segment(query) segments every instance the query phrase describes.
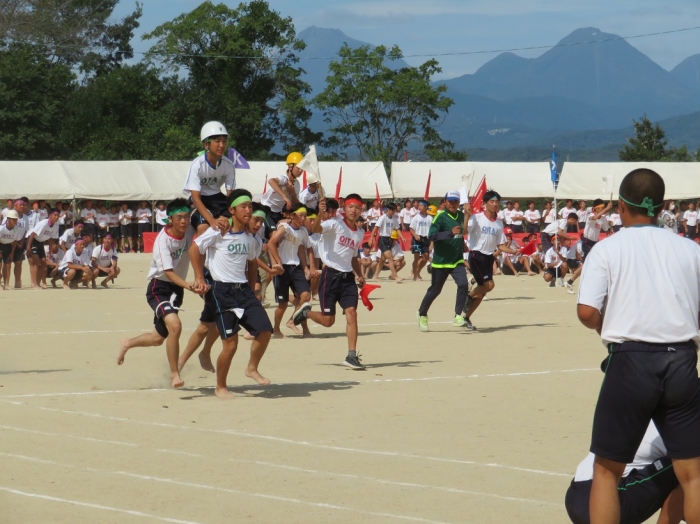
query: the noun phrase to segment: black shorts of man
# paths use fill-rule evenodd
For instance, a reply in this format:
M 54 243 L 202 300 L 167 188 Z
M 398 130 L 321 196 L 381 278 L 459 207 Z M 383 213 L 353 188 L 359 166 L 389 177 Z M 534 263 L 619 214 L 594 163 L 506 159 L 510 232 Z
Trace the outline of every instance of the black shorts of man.
M 651 420 L 656 424 L 684 493 L 684 519 L 689 523 L 700 523 L 700 385 L 697 368 L 698 318 L 700 299 L 700 246 L 658 227 L 658 216 L 663 205 L 665 189 L 664 181 L 655 171 L 636 168 L 625 177 L 619 188 L 620 214 L 624 229 L 594 246 L 586 258 L 582 273 L 577 310 L 580 321 L 587 327 L 600 333 L 609 355 L 604 363 L 605 375 L 595 411 L 590 451 L 595 455 L 590 502 L 591 523 L 619 523 L 621 514 L 618 486 L 627 464 L 631 462 Z

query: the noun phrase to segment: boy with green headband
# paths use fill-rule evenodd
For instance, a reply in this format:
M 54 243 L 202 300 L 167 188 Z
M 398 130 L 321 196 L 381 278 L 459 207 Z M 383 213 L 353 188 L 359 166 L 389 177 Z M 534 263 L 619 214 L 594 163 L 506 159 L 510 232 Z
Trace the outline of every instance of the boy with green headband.
M 609 354 L 602 366 L 605 373 L 595 410 L 590 451 L 595 455 L 590 500 L 590 521 L 598 524 L 619 523 L 621 514 L 619 482 L 652 420 L 657 428 L 673 464 L 673 469 L 683 489 L 684 504 L 683 519 L 690 524 L 700 523 L 700 381 L 698 377 L 698 315 L 700 307 L 700 247 L 693 242 L 668 233 L 656 225 L 663 204 L 665 185 L 660 175 L 649 169 L 635 169 L 624 178 L 619 189 L 619 211 L 624 229 L 594 246 L 589 252 L 582 272 L 577 309 L 578 318 L 583 325 L 598 332 Z
M 189 227 L 190 222 L 189 207 L 185 199 L 179 198 L 170 202 L 167 207 L 170 225 L 166 226 L 158 235 L 154 243 L 152 262 L 148 275 L 147 300 L 154 313 L 154 331 L 130 339 L 122 338 L 116 364 L 123 365 L 126 353 L 132 348 L 160 346 L 165 342 L 171 377 L 171 386 L 177 389 L 185 385 L 178 371 L 179 343 L 182 326 L 178 314 L 184 298 L 184 289 L 200 294 L 206 292 L 206 285 L 201 286 L 190 284 L 186 281 L 188 269 L 188 248 L 191 241 L 192 231 Z
M 207 287 L 204 274 L 205 260 L 212 279 L 212 285 L 205 297 L 205 303 L 210 311 L 210 317 L 214 318 L 223 344 L 223 349 L 217 360 L 215 393 L 221 400 L 234 398 L 227 388 L 227 375 L 238 345 L 238 333 L 242 325 L 254 337 L 248 365 L 245 374 L 260 384 L 270 384 L 269 380 L 259 373 L 258 366 L 268 346 L 272 331 L 272 326 L 264 309 L 254 293 L 257 276 L 257 259 L 260 253 L 260 245 L 245 229 L 251 218 L 253 210 L 251 194 L 242 188 L 230 192 L 228 199 L 232 223 L 231 229 L 224 234 L 210 228 L 198 237 L 190 249 L 190 254 L 195 275 L 195 282 L 201 287 Z

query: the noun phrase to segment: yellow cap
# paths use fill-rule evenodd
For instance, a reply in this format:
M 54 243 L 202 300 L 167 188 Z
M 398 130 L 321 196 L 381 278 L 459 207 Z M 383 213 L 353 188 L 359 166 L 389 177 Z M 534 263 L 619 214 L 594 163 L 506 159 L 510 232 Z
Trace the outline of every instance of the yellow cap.
M 431 216 L 436 216 L 437 212 L 437 207 L 434 205 L 430 205 L 427 210 L 427 214 Z
M 399 237 L 398 231 L 397 230 L 393 230 L 391 234 L 391 239 L 397 240 Z
M 287 156 L 286 163 L 289 164 L 293 164 L 295 165 L 299 163 L 303 159 L 303 155 L 301 153 L 297 152 L 292 152 Z

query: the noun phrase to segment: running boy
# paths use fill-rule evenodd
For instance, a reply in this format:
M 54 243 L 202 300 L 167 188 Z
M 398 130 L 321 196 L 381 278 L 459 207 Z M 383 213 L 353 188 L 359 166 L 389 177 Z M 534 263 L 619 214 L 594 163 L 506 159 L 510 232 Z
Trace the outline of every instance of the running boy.
M 147 300 L 154 313 L 154 328 L 152 332 L 140 335 L 134 338 L 122 338 L 117 358 L 117 364 L 122 366 L 126 354 L 131 348 L 159 346 L 166 342 L 166 351 L 170 369 L 172 387 L 179 388 L 185 385 L 178 372 L 179 340 L 182 328 L 178 313 L 183 301 L 184 289 L 200 294 L 206 292 L 206 286 L 202 283 L 195 285 L 186 282 L 189 263 L 188 249 L 191 238 L 189 207 L 185 199 L 179 198 L 170 202 L 167 207 L 170 224 L 159 233 L 154 243 L 152 261 L 148 275 Z
M 379 281 L 379 274 L 384 265 L 385 261 L 389 261 L 389 267 L 391 274 L 390 278 L 398 283 L 403 281 L 403 278 L 399 277 L 395 268 L 393 255 L 391 251 L 392 243 L 391 235 L 393 231 L 399 231 L 399 222 L 396 216 L 396 205 L 392 203 L 387 205 L 385 214 L 379 217 L 372 231 L 371 238 L 373 243 L 376 235 L 377 238 L 376 244 L 380 253 L 379 262 L 379 271 L 377 271 L 373 279 L 375 281 Z
M 411 252 L 413 253 L 414 257 L 411 273 L 409 277 L 415 281 L 422 280 L 420 273 L 427 263 L 429 258 L 430 247 L 429 232 L 433 217 L 428 214 L 428 202 L 424 200 L 420 200 L 417 205 L 418 207 L 417 212 L 411 220 L 409 229 L 412 236 Z

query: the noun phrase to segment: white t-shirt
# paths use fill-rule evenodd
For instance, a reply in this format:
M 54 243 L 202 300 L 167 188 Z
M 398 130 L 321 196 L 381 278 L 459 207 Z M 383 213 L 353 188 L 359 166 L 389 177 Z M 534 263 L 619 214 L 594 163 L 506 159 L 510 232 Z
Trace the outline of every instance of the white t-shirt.
M 654 423 L 650 422 L 646 432 L 632 462 L 626 465 L 623 475 L 623 477 L 627 477 L 633 469 L 640 470 L 649 465 L 666 456 L 668 452 L 662 439 Z M 574 481 L 579 482 L 589 481 L 593 479 L 593 474 L 595 455 L 590 452 L 587 457 L 578 465 L 574 479 Z M 660 464 L 657 469 L 661 467 Z
M 318 209 L 318 205 L 320 196 L 317 188 L 315 192 L 311 192 L 309 186 L 299 193 L 299 202 L 303 204 L 306 208 Z
M 698 333 L 698 312 L 700 305 L 700 246 L 689 240 L 667 232 L 657 227 L 632 227 L 624 229 L 593 247 L 586 258 L 579 290 L 578 303 L 592 307 L 604 312 L 601 336 L 604 344 L 637 341 L 662 344 L 675 343 L 691 340 L 700 341 Z
M 228 157 L 222 157 L 217 166 L 213 166 L 209 162 L 205 153 L 196 158 L 192 161 L 184 187 L 183 192 L 187 197 L 191 196 L 191 191 L 199 191 L 202 196 L 210 196 L 221 193 L 221 186 L 225 185 L 226 190 L 229 191 L 236 189 L 236 181 L 235 168 L 233 163 Z
M 9 211 L 13 210 L 15 208 L 6 208 L 1 211 L 3 221 L 5 220 Z
M 397 241 L 392 244 L 391 251 L 393 258 L 395 259 L 404 257 L 404 254 L 401 246 L 399 242 Z
M 96 260 L 98 266 L 100 267 L 107 268 L 111 266 L 113 260 L 117 258 L 117 254 L 115 250 L 112 249 L 108 250 L 104 250 L 103 245 L 100 245 L 95 248 L 92 253 L 92 258 Z
M 27 216 L 26 214 L 27 235 L 28 237 L 31 231 L 40 220 L 40 217 L 38 213 L 32 211 Z
M 165 270 L 173 270 L 178 276 L 184 280 L 187 276 L 189 265 L 189 256 L 187 251 L 191 244 L 193 232 L 193 228 L 188 228 L 184 237 L 180 238 L 171 235 L 171 227 L 166 227 L 159 232 L 154 242 L 152 259 L 147 278 L 150 280 L 154 278 L 165 282 L 170 282 L 169 278 L 165 275 Z
M 609 231 L 609 224 L 606 216 L 604 215 L 597 220 L 593 220 L 595 213 L 590 213 L 584 229 L 584 237 L 594 242 L 598 242 L 600 236 L 601 230 L 605 231 Z
M 410 223 L 410 227 L 418 236 L 423 237 L 428 237 L 429 233 L 430 225 L 431 227 L 433 216 L 427 215 L 424 217 L 417 213 L 412 219 Z
M 65 217 L 64 220 L 66 224 L 70 224 L 73 220 L 74 215 L 73 214 L 72 210 L 70 208 L 64 210 Z
M 81 210 L 80 216 L 84 223 L 95 224 L 95 219 L 97 215 L 97 211 L 95 208 L 89 209 L 85 208 Z
M 96 217 L 96 222 L 98 226 L 106 228 L 109 222 L 109 214 L 105 213 L 98 212 L 97 216 Z
M 28 234 L 34 234 L 34 239 L 39 242 L 44 242 L 50 239 L 58 239 L 59 237 L 58 232 L 59 228 L 57 220 L 53 225 L 50 224 L 49 219 L 44 219 L 37 223 Z
M 12 229 L 8 229 L 6 223 L 3 223 L 0 227 L 0 244 L 11 244 L 12 242 L 19 241 L 23 238 L 23 234 L 21 230 L 15 225 Z
M 420 212 L 418 208 L 414 207 L 413 206 L 410 210 L 410 215 L 411 219 L 416 216 L 419 215 Z
M 278 245 L 278 252 L 282 265 L 299 265 L 300 263 L 298 252 L 300 245 L 309 249 L 311 245 L 306 228 L 302 227 L 295 229 L 290 224 L 278 224 L 278 229 L 284 229 L 284 235 Z
M 157 208 L 155 211 L 155 219 L 156 223 L 161 225 L 164 226 L 168 223 L 167 220 L 167 210 L 165 209 L 162 210 Z
M 609 215 L 609 222 L 610 222 L 612 226 L 621 226 L 622 224 L 621 219 L 619 213 L 614 213 Z
M 545 253 L 544 262 L 549 269 L 550 267 L 549 264 L 555 264 L 551 269 L 557 268 L 561 266 L 563 262 L 556 253 L 554 247 L 552 247 Z M 559 254 L 566 259 L 568 254 L 568 250 L 563 245 L 559 250 Z
M 524 215 L 524 214 L 522 210 L 517 210 L 513 209 L 511 213 L 511 224 L 517 226 L 523 225 L 522 224 L 522 219 Z
M 74 265 L 81 266 L 89 266 L 90 262 L 90 253 L 85 248 L 79 256 L 76 252 L 75 247 L 76 246 L 72 246 L 65 254 L 58 267 L 59 270 L 66 269 L 69 263 Z
M 64 242 L 68 249 L 74 245 L 76 240 L 73 227 L 65 230 L 62 236 L 60 237 L 59 242 Z
M 377 220 L 382 214 L 381 209 L 372 207 L 372 208 L 368 209 L 367 211 L 367 215 L 369 222 L 369 223 L 374 224 Z
M 558 234 L 559 230 L 563 230 L 566 234 L 567 228 L 567 219 L 562 219 L 552 222 L 544 229 L 543 233 L 547 234 L 551 236 L 554 236 Z
M 577 255 L 583 255 L 582 247 L 582 243 L 583 242 L 579 241 L 571 244 L 568 250 L 566 258 L 572 260 L 578 260 Z
M 569 213 L 575 213 L 576 211 L 573 207 L 569 208 L 570 207 L 565 207 L 561 209 L 560 209 L 558 213 L 559 216 L 564 218 L 568 218 Z
M 375 225 L 378 229 L 379 235 L 381 237 L 390 237 L 392 232 L 399 229 L 399 222 L 395 213 L 391 218 L 385 214 L 380 216 Z
M 128 225 L 132 223 L 133 213 L 134 212 L 130 209 L 125 210 L 127 211 L 121 210 L 119 212 L 119 221 L 121 225 Z
M 323 241 L 319 247 L 320 257 L 325 265 L 339 271 L 348 273 L 353 271 L 352 264 L 352 259 L 357 257 L 364 235 L 364 231 L 358 228 L 352 230 L 343 219 L 333 218 L 322 222 L 323 233 L 322 231 Z
M 272 212 L 279 213 L 282 211 L 286 204 L 284 198 L 281 196 L 270 186 L 261 198 L 261 203 L 270 208 Z M 283 193 L 292 201 L 291 195 L 288 192 L 288 187 L 289 179 L 287 175 L 281 175 L 275 178 L 277 181 Z M 299 195 L 300 187 L 299 180 L 294 180 L 294 192 Z
M 514 210 L 506 208 L 501 211 L 502 213 L 502 217 L 501 219 L 505 225 L 512 225 L 512 218 L 514 211 Z
M 470 251 L 478 251 L 487 255 L 491 255 L 495 252 L 499 245 L 505 244 L 507 240 L 503 232 L 504 227 L 502 221 L 497 218 L 492 221 L 483 213 L 477 213 L 469 217 L 468 226 L 468 245 Z
M 201 254 L 207 254 L 208 267 L 214 281 L 230 283 L 247 283 L 248 279 L 246 274 L 247 262 L 254 260 L 260 255 L 260 245 L 253 236 L 243 231 L 235 233 L 230 230 L 222 237 L 218 231 L 209 228 L 195 240 Z
M 309 240 L 311 244 L 313 251 L 315 259 L 320 261 L 319 247 L 322 242 L 322 234 L 318 233 L 310 233 L 309 236 Z M 307 233 L 308 235 L 308 230 Z
M 544 209 L 542 212 L 542 217 L 544 220 L 544 224 L 549 224 L 555 221 L 556 214 L 554 210 L 550 208 L 549 210 Z
M 531 222 L 538 223 L 540 222 L 541 216 L 539 210 L 532 210 L 528 209 L 524 211 L 524 217 Z
M 370 252 L 370 253 L 366 255 L 364 252 L 364 250 L 363 250 L 359 252 L 360 256 L 360 259 L 369 259 L 373 262 L 377 261 L 378 260 L 377 256 L 373 253 Z
M 48 210 L 45 206 L 44 208 L 39 208 L 37 212 L 37 213 L 39 216 L 39 220 L 43 220 L 48 218 L 49 212 L 48 214 Z
M 47 261 L 60 267 L 62 261 L 65 256 L 65 252 L 59 248 L 56 253 L 52 253 L 49 247 L 45 246 L 46 253 L 46 257 Z
M 151 218 L 152 214 L 151 210 L 147 208 L 138 208 L 135 213 L 137 218 L 138 223 L 143 224 L 149 223 Z
M 683 221 L 687 221 L 687 225 L 688 227 L 692 227 L 696 226 L 698 218 L 698 212 L 697 210 L 693 211 L 687 210 L 683 215 Z
M 674 233 L 678 233 L 678 224 L 674 213 L 666 210 L 661 213 L 661 222 L 664 228 L 665 229 Z
M 409 225 L 412 217 L 411 210 L 414 208 L 408 208 L 410 209 L 403 208 L 398 214 L 400 219 L 401 219 L 403 224 Z
M 107 216 L 108 216 L 108 226 L 111 227 L 115 227 L 119 225 L 119 213 L 113 213 L 109 212 Z
M 25 214 L 18 218 L 15 226 L 18 230 L 18 235 L 20 235 L 20 240 L 26 237 L 29 230 L 29 218 L 27 214 Z
M 575 211 L 578 217 L 578 222 L 581 223 L 586 221 L 586 219 L 591 211 L 590 209 L 586 209 L 582 210 L 580 209 Z

